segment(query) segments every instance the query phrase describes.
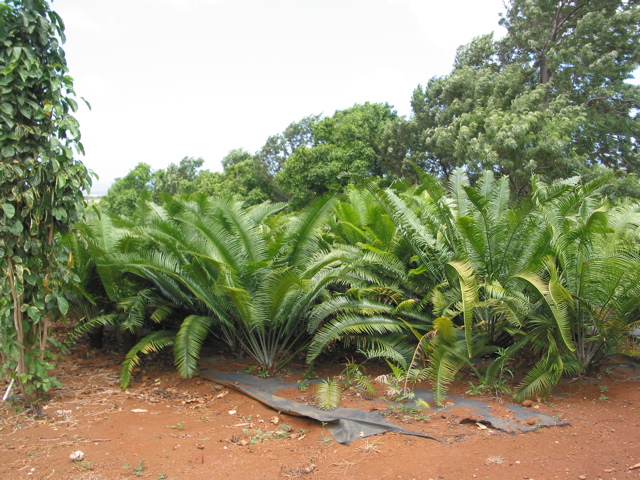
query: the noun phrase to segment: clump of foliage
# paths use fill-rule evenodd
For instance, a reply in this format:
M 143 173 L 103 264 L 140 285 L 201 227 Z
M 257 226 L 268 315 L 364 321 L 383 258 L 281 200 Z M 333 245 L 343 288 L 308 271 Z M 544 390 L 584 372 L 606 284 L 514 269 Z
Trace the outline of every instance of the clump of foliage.
M 360 310 L 348 322 L 342 314 L 326 323 L 314 338 L 309 351 L 310 359 L 337 340 L 355 339 L 365 355 L 384 357 L 393 362 L 393 379 L 408 377 L 419 362 L 426 362 L 437 403 L 443 402 L 448 386 L 462 366 L 468 366 L 488 389 L 499 389 L 506 366 L 525 352 L 535 361 L 516 390 L 516 398 L 547 394 L 563 374 L 593 369 L 602 359 L 620 350 L 625 335 L 635 324 L 634 314 L 640 305 L 637 276 L 640 269 L 637 247 L 638 205 L 632 204 L 612 208 L 596 194 L 608 181 L 607 176 L 582 185 L 577 178 L 549 185 L 534 177 L 531 196 L 513 200 L 507 177 L 495 180 L 492 172 L 486 172 L 476 186 L 471 186 L 467 175 L 460 170 L 453 173 L 447 189 L 436 179 L 421 172 L 423 187 L 409 191 L 369 188 L 392 221 L 413 255 L 403 257 L 410 262 L 399 284 L 404 285 L 387 309 L 362 297 Z M 398 331 L 405 331 L 418 341 L 417 349 L 394 343 Z M 396 381 L 400 397 L 408 395 L 407 382 Z M 478 369 L 473 359 L 490 359 L 483 370 Z M 414 275 L 422 279 L 421 285 L 411 281 Z M 412 322 L 400 319 L 413 312 Z
M 71 114 L 77 109 L 72 80 L 68 73 L 62 44 L 65 40 L 63 22 L 44 0 L 9 0 L 0 4 L 0 147 L 2 158 L 0 165 L 0 239 L 0 358 L 2 362 L 2 377 L 15 380 L 23 397 L 29 403 L 39 394 L 60 383 L 48 373 L 51 368 L 49 349 L 51 323 L 67 312 L 69 306 L 64 294 L 66 286 L 76 281 L 69 267 L 73 261 L 62 246 L 56 242 L 56 234 L 66 232 L 81 216 L 85 205 L 82 192 L 90 186 L 90 176 L 83 164 L 74 158 L 74 150 L 82 152 L 78 123 Z

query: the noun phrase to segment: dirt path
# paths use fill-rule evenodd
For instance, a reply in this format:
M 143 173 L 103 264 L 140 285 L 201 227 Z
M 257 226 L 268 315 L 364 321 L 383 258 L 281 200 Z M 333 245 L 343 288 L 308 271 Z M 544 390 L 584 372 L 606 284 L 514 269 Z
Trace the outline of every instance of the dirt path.
M 52 393 L 51 401 L 45 405 L 41 419 L 5 409 L 0 424 L 0 479 L 194 479 L 273 479 L 277 478 L 356 479 L 577 479 L 640 479 L 640 379 L 615 367 L 598 379 L 565 382 L 544 404 L 531 404 L 532 413 L 543 412 L 569 422 L 570 426 L 538 429 L 532 433 L 513 435 L 472 423 L 459 423 L 471 413 L 454 405 L 447 411 L 432 409 L 417 413 L 399 412 L 388 419 L 407 429 L 419 431 L 443 440 L 442 444 L 423 438 L 390 433 L 355 441 L 349 446 L 337 444 L 323 425 L 307 419 L 280 414 L 235 391 L 198 377 L 185 381 L 167 369 L 140 371 L 136 385 L 125 392 L 117 388 L 120 356 L 68 356 L 56 370 L 65 387 Z M 348 393 L 344 407 L 379 408 Z M 287 390 L 290 397 L 302 402 L 309 401 L 312 391 Z M 492 411 L 498 415 L 509 415 L 500 403 L 491 402 Z M 83 460 L 70 461 L 71 453 L 83 451 Z M 459 395 L 466 388 L 461 384 L 451 392 Z

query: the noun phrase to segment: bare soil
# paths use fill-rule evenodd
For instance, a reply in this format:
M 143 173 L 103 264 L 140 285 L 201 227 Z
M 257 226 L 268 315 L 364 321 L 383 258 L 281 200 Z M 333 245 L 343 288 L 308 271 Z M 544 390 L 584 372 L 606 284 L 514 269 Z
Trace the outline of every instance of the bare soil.
M 462 419 L 474 418 L 472 413 L 451 405 L 445 411 L 433 408 L 420 412 L 397 412 L 387 418 L 405 428 L 428 434 L 444 443 L 419 437 L 388 433 L 355 441 L 349 447 L 335 442 L 323 424 L 308 419 L 281 414 L 229 388 L 199 377 L 183 380 L 168 366 L 159 362 L 145 363 L 137 373 L 135 385 L 124 391 L 118 388 L 120 355 L 80 350 L 62 360 L 55 372 L 65 387 L 53 392 L 39 412 L 15 412 L 16 404 L 5 404 L 0 419 L 0 479 L 69 479 L 80 480 L 127 479 L 315 479 L 532 479 L 640 479 L 640 382 L 637 372 L 613 364 L 595 379 L 567 379 L 543 402 L 533 402 L 528 408 L 560 418 L 571 426 L 538 429 L 530 433 L 513 435 Z M 348 390 L 341 405 L 372 410 L 380 407 Z M 301 402 L 312 402 L 312 386 L 306 391 L 290 388 L 281 394 Z M 510 415 L 497 398 L 487 398 L 495 415 Z M 335 364 L 318 373 L 331 377 L 340 373 L 342 366 Z M 459 381 L 450 392 L 463 395 L 469 383 Z M 82 451 L 82 458 L 72 461 L 69 455 Z

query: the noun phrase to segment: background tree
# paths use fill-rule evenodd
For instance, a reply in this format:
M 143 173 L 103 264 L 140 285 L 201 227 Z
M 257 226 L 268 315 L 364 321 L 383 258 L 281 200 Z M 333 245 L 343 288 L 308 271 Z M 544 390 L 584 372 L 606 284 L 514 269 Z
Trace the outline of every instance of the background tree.
M 242 149 L 236 149 L 229 152 L 227 156 L 222 160 L 223 173 L 206 171 L 200 172 L 194 184 L 194 190 L 203 194 L 230 197 L 234 197 L 242 201 L 245 206 L 255 205 L 269 200 L 276 202 L 282 200 L 282 195 L 276 185 L 274 177 L 270 174 L 267 166 L 258 155 L 253 155 Z
M 561 0 L 541 2 L 530 2 L 522 0 L 511 0 L 506 15 L 500 22 L 509 32 L 501 43 L 505 58 L 509 56 L 511 62 L 528 66 L 529 82 L 546 86 L 549 98 L 566 96 L 571 105 L 580 106 L 585 119 L 574 134 L 572 145 L 587 161 L 589 165 L 598 164 L 625 172 L 637 172 L 640 165 L 637 140 L 640 130 L 637 114 L 640 106 L 640 86 L 627 83 L 640 64 L 640 2 L 636 0 Z
M 200 169 L 205 161 L 201 158 L 184 157 L 178 165 L 171 163 L 167 168 L 156 171 L 153 175 L 153 198 L 157 200 L 162 195 L 166 195 L 173 196 L 181 194 L 191 194 L 197 192 L 197 185 L 196 181 Z
M 145 163 L 141 162 L 132 169 L 126 176 L 116 179 L 105 196 L 100 199 L 100 206 L 107 212 L 128 217 L 132 215 L 135 210 L 138 199 L 142 198 L 147 199 L 151 199 L 152 181 L 153 176 L 151 166 Z
M 565 178 L 577 173 L 585 173 L 590 166 L 606 166 L 629 174 L 638 170 L 638 133 L 637 108 L 640 95 L 640 87 L 625 83 L 640 64 L 640 13 L 637 1 L 575 1 L 563 0 L 536 2 L 512 0 L 501 23 L 508 29 L 507 36 L 496 42 L 491 35 L 480 37 L 459 49 L 452 73 L 443 77 L 431 79 L 425 87 L 417 87 L 413 96 L 415 139 L 412 158 L 431 173 L 447 176 L 458 166 L 465 166 L 474 179 L 485 168 L 508 176 L 517 193 L 528 188 L 530 174 L 539 173 L 550 179 Z
M 315 195 L 338 191 L 347 184 L 366 179 L 372 176 L 383 178 L 390 175 L 404 159 L 405 153 L 400 147 L 389 148 L 392 142 L 389 133 L 396 131 L 394 127 L 403 121 L 389 104 L 373 104 L 368 102 L 363 105 L 356 105 L 348 109 L 338 111 L 331 117 L 324 118 L 310 127 L 313 134 L 313 144 L 309 146 L 299 146 L 291 156 L 287 158 L 282 168 L 277 174 L 276 178 L 283 191 L 290 195 L 294 206 L 302 205 Z
M 72 115 L 77 106 L 62 47 L 65 38 L 63 22 L 44 0 L 9 0 L 0 4 L 0 146 L 1 153 L 0 216 L 0 347 L 3 377 L 15 379 L 23 396 L 29 404 L 37 393 L 59 383 L 47 373 L 52 366 L 48 363 L 49 323 L 67 312 L 68 304 L 62 290 L 65 283 L 74 282 L 66 252 L 55 240 L 56 232 L 64 233 L 81 215 L 84 207 L 83 190 L 90 187 L 90 175 L 82 163 L 74 159 L 74 148 L 82 153 L 78 124 Z
M 280 134 L 270 136 L 263 147 L 255 154 L 267 167 L 269 174 L 275 176 L 282 168 L 286 160 L 295 153 L 296 149 L 302 146 L 312 147 L 314 139 L 313 126 L 321 120 L 322 115 L 310 115 L 297 122 L 292 123 Z

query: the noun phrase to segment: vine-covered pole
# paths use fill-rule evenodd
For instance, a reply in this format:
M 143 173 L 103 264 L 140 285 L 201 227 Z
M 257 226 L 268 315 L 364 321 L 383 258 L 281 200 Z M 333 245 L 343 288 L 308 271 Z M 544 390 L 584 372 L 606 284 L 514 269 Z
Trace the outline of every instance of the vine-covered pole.
M 45 0 L 0 0 L 0 270 L 0 350 L 3 378 L 14 380 L 25 400 L 32 403 L 39 394 L 60 383 L 48 373 L 52 367 L 49 362 L 50 324 L 67 314 L 68 304 L 63 294 L 64 285 L 74 281 L 70 268 L 72 260 L 56 241 L 56 235 L 67 231 L 82 214 L 85 204 L 83 192 L 91 186 L 90 172 L 75 156 L 83 153 L 78 124 L 72 113 L 78 109 L 72 79 L 69 75 L 62 44 L 65 40 L 63 22 Z

